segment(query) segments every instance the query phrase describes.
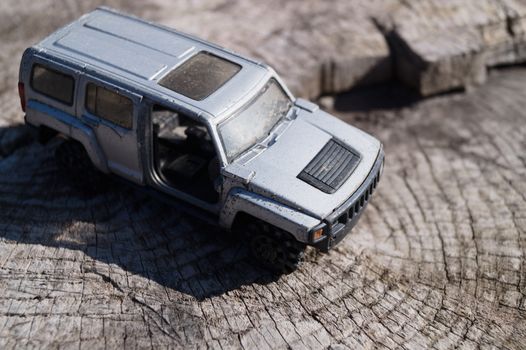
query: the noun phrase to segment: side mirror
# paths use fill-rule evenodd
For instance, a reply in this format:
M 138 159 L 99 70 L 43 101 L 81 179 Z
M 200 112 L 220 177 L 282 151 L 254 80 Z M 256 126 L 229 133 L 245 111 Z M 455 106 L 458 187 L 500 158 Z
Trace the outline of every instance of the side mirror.
M 297 98 L 295 101 L 295 106 L 312 113 L 318 110 L 319 108 L 319 106 L 318 105 L 307 100 L 301 98 Z
M 249 184 L 256 174 L 256 172 L 243 167 L 243 166 L 233 163 L 220 170 L 222 175 L 233 179 L 241 182 L 245 185 Z

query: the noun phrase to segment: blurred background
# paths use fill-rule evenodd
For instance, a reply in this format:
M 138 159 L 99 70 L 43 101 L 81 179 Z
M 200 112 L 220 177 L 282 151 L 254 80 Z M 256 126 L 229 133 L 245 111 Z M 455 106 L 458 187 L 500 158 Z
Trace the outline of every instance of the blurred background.
M 520 0 L 447 0 L 404 1 L 400 0 L 304 1 L 295 0 L 284 2 L 273 0 L 263 2 L 210 0 L 190 1 L 147 0 L 143 1 L 107 0 L 71 1 L 45 0 L 36 2 L 5 0 L 0 7 L 3 59 L 11 59 L 20 54 L 24 47 L 37 42 L 47 34 L 97 6 L 109 6 L 193 34 L 268 63 L 284 76 L 292 89 L 298 95 L 314 98 L 324 94 L 340 93 L 356 86 L 386 82 L 395 79 L 401 81 L 426 96 L 458 89 L 485 81 L 486 68 L 519 63 L 526 57 L 525 36 L 526 4 Z M 16 70 L 16 65 L 6 64 L 1 68 L 10 70 L 3 75 L 8 79 L 15 79 L 11 70 Z

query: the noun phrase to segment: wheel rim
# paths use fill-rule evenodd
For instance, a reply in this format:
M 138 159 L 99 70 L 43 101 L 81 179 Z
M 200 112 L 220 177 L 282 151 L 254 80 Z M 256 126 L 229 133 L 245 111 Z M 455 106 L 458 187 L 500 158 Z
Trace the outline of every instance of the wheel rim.
M 261 260 L 271 262 L 276 259 L 276 255 L 272 248 L 273 246 L 270 238 L 262 235 L 258 235 L 252 240 L 251 244 L 251 248 L 255 256 Z
M 252 239 L 251 244 L 251 248 L 253 253 L 256 258 L 265 263 L 271 266 L 280 266 L 284 264 L 286 257 L 283 246 L 278 242 L 274 239 L 265 235 L 258 235 Z

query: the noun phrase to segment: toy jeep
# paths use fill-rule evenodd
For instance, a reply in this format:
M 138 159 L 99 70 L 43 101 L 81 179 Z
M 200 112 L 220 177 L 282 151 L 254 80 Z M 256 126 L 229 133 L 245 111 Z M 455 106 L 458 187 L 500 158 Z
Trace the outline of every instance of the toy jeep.
M 19 90 L 26 123 L 37 128 L 44 140 L 57 134 L 68 140 L 56 149 L 62 162 L 74 167 L 88 159 L 100 172 L 115 174 L 136 184 L 200 210 L 202 215 L 225 229 L 241 233 L 248 242 L 255 258 L 278 271 L 292 271 L 297 265 L 307 244 L 326 252 L 342 239 L 356 223 L 378 183 L 383 164 L 382 145 L 378 140 L 322 111 L 313 103 L 293 97 L 277 74 L 267 66 L 191 36 L 104 8 L 99 8 L 55 32 L 36 45 L 26 50 L 21 61 Z

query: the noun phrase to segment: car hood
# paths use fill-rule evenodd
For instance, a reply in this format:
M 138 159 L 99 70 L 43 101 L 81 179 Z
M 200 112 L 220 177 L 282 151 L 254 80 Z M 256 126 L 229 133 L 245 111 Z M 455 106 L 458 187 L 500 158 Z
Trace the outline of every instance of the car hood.
M 280 130 L 275 140 L 271 145 L 236 162 L 230 171 L 251 174 L 248 189 L 261 195 L 271 198 L 319 219 L 323 219 L 331 213 L 353 194 L 363 182 L 371 170 L 381 148 L 381 144 L 378 140 L 366 133 L 318 109 L 313 112 L 298 108 L 296 118 L 287 124 L 285 130 Z M 297 177 L 301 172 L 332 138 L 360 154 L 360 160 L 347 180 L 333 193 L 327 193 Z

